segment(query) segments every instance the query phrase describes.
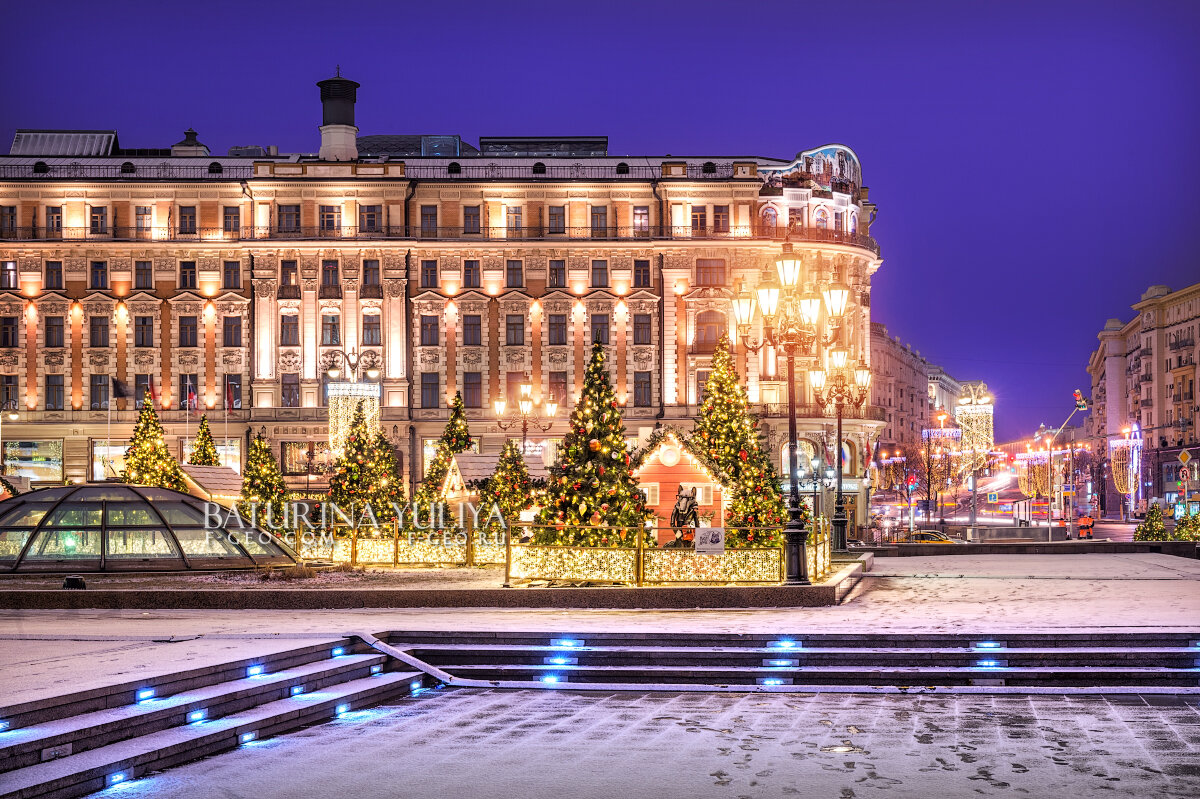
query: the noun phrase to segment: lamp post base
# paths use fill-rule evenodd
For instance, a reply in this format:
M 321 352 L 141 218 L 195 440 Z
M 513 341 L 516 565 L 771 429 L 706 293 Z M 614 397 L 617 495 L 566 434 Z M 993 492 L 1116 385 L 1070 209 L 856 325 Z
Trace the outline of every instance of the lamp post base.
M 841 553 L 848 552 L 847 539 L 847 535 L 848 519 L 841 503 L 839 503 L 831 523 L 833 530 L 833 551 Z
M 789 512 L 789 519 L 784 529 L 786 570 L 785 585 L 810 585 L 807 567 L 807 557 L 806 544 L 808 534 L 803 525 L 799 508 L 791 508 Z

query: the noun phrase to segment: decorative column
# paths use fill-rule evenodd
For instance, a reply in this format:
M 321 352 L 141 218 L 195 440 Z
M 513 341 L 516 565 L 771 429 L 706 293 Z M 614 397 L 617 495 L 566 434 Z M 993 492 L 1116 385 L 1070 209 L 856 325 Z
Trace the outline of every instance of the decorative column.
M 531 305 L 530 310 L 531 340 L 531 382 L 534 387 L 535 399 L 540 401 L 543 397 L 542 329 L 543 311 L 541 302 L 535 299 Z
M 445 357 L 444 367 L 446 379 L 445 397 L 448 405 L 453 398 L 457 390 L 458 367 L 457 356 L 457 328 L 458 310 L 455 302 L 451 300 L 446 303 L 444 315 Z

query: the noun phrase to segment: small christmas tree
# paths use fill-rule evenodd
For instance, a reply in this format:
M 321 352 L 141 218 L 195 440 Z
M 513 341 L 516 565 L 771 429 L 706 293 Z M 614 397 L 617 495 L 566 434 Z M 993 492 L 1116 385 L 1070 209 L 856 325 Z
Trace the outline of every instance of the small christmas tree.
M 210 466 L 221 466 L 206 414 L 201 419 L 191 455 L 187 462 L 189 465 Z
M 538 524 L 545 526 L 534 535 L 534 543 L 585 546 L 636 546 L 638 534 L 651 541 L 644 524 L 652 517 L 630 469 L 624 427 L 605 363 L 604 346 L 595 342 L 585 376 L 582 394 L 570 417 L 570 430 L 563 441 L 560 462 L 552 469 L 545 503 L 538 515 Z
M 473 443 L 465 413 L 465 407 L 460 393 L 456 393 L 451 405 L 451 415 L 436 446 L 434 457 L 425 471 L 425 475 L 414 494 L 414 502 L 422 521 L 422 526 L 428 527 L 427 521 L 430 514 L 438 518 L 432 507 L 444 499 L 443 489 L 453 455 L 467 450 Z M 450 514 L 442 513 L 441 518 L 448 527 L 457 527 Z M 406 520 L 406 524 L 411 524 L 411 520 Z
M 397 471 L 394 455 L 386 441 L 380 446 L 377 441 L 382 437 L 377 430 L 373 435 L 367 428 L 363 406 L 360 401 L 353 413 L 342 456 L 338 458 L 329 482 L 330 500 L 345 514 L 357 522 L 362 516 L 365 508 L 369 506 L 378 521 L 390 520 L 396 516 L 391 504 L 396 499 L 398 486 L 394 477 Z
M 148 392 L 135 425 L 130 444 L 125 453 L 125 468 L 122 474 L 122 480 L 128 483 L 165 488 L 180 491 L 187 491 L 184 476 L 179 464 L 166 447 L 163 428 L 155 410 L 153 402 Z
M 251 443 L 243 472 L 243 483 L 237 511 L 248 521 L 254 519 L 256 526 L 277 531 L 291 526 L 285 515 L 285 509 L 290 497 L 279 466 L 266 439 L 257 433 Z
M 527 466 L 516 442 L 510 439 L 504 445 L 494 473 L 485 481 L 479 492 L 479 512 L 481 520 L 487 519 L 480 531 L 492 537 L 502 537 L 506 528 L 510 528 L 518 523 L 521 512 L 534 506 L 534 488 Z M 503 524 L 497 519 L 493 506 L 498 507 Z
M 1149 506 L 1144 522 L 1135 528 L 1134 541 L 1166 541 L 1168 537 L 1163 520 L 1162 509 L 1156 502 Z
M 402 506 L 405 500 L 404 482 L 395 452 L 391 444 L 381 432 L 376 432 L 373 444 L 376 473 L 379 487 L 378 498 L 383 504 L 379 507 L 373 507 L 379 522 L 391 521 L 396 518 L 396 507 Z
M 1176 524 L 1173 533 L 1173 538 L 1177 540 L 1192 541 L 1200 541 L 1200 514 L 1188 514 L 1179 519 Z
M 780 483 L 769 456 L 762 448 L 757 419 L 750 411 L 745 388 L 739 383 L 727 337 L 722 335 L 713 354 L 712 368 L 690 442 L 733 481 L 732 494 L 725 516 L 727 546 L 779 546 L 782 542 L 782 527 L 785 522 L 785 507 L 780 488 Z
M 461 392 L 457 392 L 451 404 L 451 415 L 442 435 L 441 440 L 447 447 L 451 454 L 456 454 L 465 451 L 472 445 L 472 441 L 465 413 L 465 407 Z

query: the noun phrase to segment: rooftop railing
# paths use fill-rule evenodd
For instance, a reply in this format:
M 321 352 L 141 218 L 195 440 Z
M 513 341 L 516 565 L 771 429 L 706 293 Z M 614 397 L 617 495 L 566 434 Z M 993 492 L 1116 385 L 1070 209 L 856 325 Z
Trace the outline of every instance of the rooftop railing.
M 237 181 L 250 179 L 253 175 L 252 163 L 231 165 L 213 162 L 219 169 L 211 165 L 149 164 L 49 164 L 44 161 L 32 164 L 0 165 L 0 180 L 26 179 L 43 180 L 83 179 L 100 180 L 186 180 Z
M 886 421 L 886 410 L 882 407 L 870 405 L 859 408 L 845 407 L 843 411 L 843 418 L 877 421 Z M 815 404 L 798 404 L 796 408 L 797 418 L 818 418 L 835 415 L 835 411 L 832 405 L 823 407 Z M 760 403 L 752 408 L 761 417 L 786 417 L 788 413 L 788 403 Z

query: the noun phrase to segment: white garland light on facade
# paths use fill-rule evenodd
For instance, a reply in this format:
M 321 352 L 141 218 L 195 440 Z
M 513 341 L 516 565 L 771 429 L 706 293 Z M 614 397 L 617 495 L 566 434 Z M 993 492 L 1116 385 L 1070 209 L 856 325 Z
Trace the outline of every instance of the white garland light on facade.
M 356 407 L 362 402 L 366 424 L 369 430 L 377 430 L 380 426 L 380 387 L 378 383 L 365 383 L 337 382 L 328 384 L 329 434 L 330 447 L 335 456 L 341 455 L 344 451 L 346 441 Z

